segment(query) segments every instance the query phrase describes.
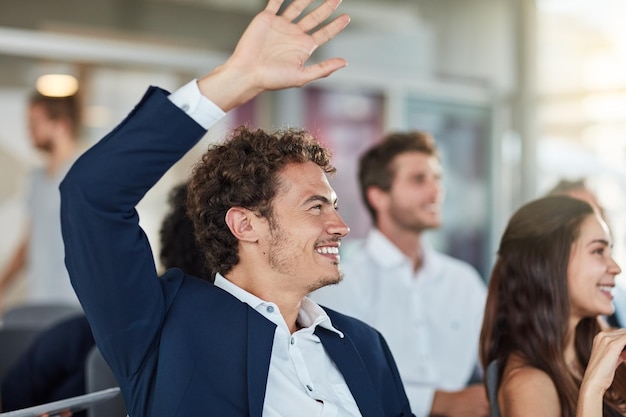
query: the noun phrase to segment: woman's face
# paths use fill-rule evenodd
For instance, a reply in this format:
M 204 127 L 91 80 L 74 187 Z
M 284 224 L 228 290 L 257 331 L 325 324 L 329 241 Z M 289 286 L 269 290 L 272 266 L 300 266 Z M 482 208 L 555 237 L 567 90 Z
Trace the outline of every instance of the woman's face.
M 611 291 L 615 285 L 615 276 L 622 271 L 612 257 L 612 243 L 607 225 L 599 216 L 591 214 L 581 224 L 579 238 L 572 244 L 568 269 L 568 288 L 570 304 L 570 316 L 574 319 L 581 319 L 587 317 L 594 317 L 598 315 L 609 315 L 614 312 L 613 299 Z

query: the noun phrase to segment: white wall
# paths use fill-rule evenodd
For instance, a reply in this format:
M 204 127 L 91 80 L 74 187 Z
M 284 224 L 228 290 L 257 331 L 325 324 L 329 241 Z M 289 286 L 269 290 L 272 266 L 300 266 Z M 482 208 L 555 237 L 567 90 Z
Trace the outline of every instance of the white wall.
M 420 14 L 433 30 L 435 39 L 435 70 L 438 77 L 473 81 L 489 85 L 501 93 L 506 93 L 515 89 L 516 68 L 515 63 L 515 42 L 514 25 L 511 2 L 499 0 L 419 0 Z

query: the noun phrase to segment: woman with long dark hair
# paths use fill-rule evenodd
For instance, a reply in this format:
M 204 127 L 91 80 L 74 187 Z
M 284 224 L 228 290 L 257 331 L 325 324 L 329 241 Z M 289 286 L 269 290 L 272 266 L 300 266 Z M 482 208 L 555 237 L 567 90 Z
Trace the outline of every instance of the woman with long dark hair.
M 614 310 L 611 293 L 620 270 L 611 253 L 611 238 L 606 224 L 590 205 L 583 201 L 564 196 L 552 196 L 533 201 L 520 208 L 511 218 L 501 240 L 496 263 L 491 276 L 480 343 L 481 360 L 484 366 L 497 359 L 499 367 L 498 403 L 502 417 L 522 416 L 589 417 L 626 415 L 626 369 L 622 364 L 626 358 L 626 330 L 609 329 L 601 319 L 601 315 L 611 315 Z

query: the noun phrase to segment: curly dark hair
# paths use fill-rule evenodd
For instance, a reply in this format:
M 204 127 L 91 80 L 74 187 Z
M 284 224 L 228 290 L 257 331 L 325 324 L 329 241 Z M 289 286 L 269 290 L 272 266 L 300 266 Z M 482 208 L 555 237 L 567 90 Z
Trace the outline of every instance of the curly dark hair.
M 187 213 L 187 183 L 182 183 L 172 188 L 168 196 L 169 210 L 162 222 L 160 230 L 160 237 L 161 247 L 159 256 L 162 264 L 165 268 L 178 267 L 186 273 L 212 282 L 214 276 L 206 266 L 204 253 L 199 248 L 195 238 L 193 224 Z
M 250 210 L 272 222 L 272 201 L 279 185 L 277 176 L 287 164 L 312 162 L 321 167 L 324 172 L 331 174 L 336 172 L 330 161 L 330 152 L 307 131 L 302 129 L 286 129 L 269 132 L 259 129 L 254 130 L 241 126 L 233 131 L 232 135 L 223 143 L 210 147 L 193 169 L 189 184 L 188 213 L 193 222 L 199 247 L 206 254 L 207 266 L 211 271 L 227 274 L 239 261 L 238 242 L 229 229 L 225 221 L 226 212 L 233 207 L 242 207 Z

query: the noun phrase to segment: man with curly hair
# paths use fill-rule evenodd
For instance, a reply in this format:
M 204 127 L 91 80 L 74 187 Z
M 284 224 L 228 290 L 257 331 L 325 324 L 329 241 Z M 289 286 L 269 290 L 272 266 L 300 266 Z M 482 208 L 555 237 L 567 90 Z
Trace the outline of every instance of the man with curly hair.
M 96 342 L 117 377 L 131 417 L 166 417 L 206 415 L 229 416 L 411 416 L 410 407 L 395 364 L 383 337 L 374 329 L 357 320 L 321 307 L 305 296 L 314 289 L 341 279 L 338 250 L 341 240 L 350 231 L 337 212 L 337 198 L 326 177 L 333 172 L 328 151 L 304 130 L 285 130 L 272 133 L 240 128 L 225 142 L 209 149 L 195 168 L 189 184 L 189 210 L 200 244 L 208 257 L 208 269 L 216 272 L 214 285 L 173 268 L 158 278 L 149 244 L 138 223 L 135 206 L 171 165 L 183 156 L 224 113 L 266 91 L 298 86 L 329 75 L 346 64 L 340 57 L 305 66 L 311 53 L 344 29 L 350 19 L 344 14 L 324 24 L 341 1 L 325 0 L 309 12 L 303 13 L 313 0 L 295 0 L 284 6 L 282 0 L 271 0 L 249 25 L 229 59 L 222 65 L 171 94 L 153 87 L 124 122 L 78 160 L 62 184 L 62 221 L 69 274 L 92 327 Z

